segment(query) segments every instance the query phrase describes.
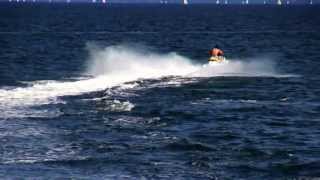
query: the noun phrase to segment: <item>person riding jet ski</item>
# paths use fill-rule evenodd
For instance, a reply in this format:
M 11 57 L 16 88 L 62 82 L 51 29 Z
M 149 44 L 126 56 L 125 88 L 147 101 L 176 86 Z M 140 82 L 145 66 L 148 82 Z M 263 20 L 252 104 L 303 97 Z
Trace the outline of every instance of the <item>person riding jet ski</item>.
M 209 62 L 221 62 L 225 59 L 223 55 L 224 55 L 224 52 L 220 49 L 218 45 L 216 45 L 209 53 L 211 57 L 209 58 Z

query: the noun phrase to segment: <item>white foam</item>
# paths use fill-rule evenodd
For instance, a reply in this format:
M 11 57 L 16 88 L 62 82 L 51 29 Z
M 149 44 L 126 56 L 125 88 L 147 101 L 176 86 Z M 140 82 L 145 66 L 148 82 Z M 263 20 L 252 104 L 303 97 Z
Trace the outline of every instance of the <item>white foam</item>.
M 10 89 L 12 90 L 0 89 L 0 109 L 5 112 L 1 115 L 16 116 L 22 117 L 23 115 L 20 108 L 16 109 L 15 107 L 25 107 L 37 105 L 63 103 L 59 98 L 60 96 L 77 95 L 84 93 L 98 91 L 130 81 L 136 80 L 140 78 L 156 78 L 171 75 L 183 75 L 196 70 L 198 66 L 194 66 L 188 59 L 174 53 L 162 55 L 151 53 L 145 54 L 144 52 L 140 52 L 121 46 L 114 46 L 101 49 L 96 47 L 89 46 L 90 57 L 88 63 L 88 74 L 93 75 L 93 78 L 71 82 L 55 81 L 40 81 L 30 82 L 29 87 Z M 123 89 L 134 87 L 123 84 Z
M 195 65 L 191 63 L 191 60 L 175 53 L 171 53 L 163 55 L 158 54 L 154 53 L 146 52 L 135 49 L 130 48 L 123 46 L 114 46 L 100 49 L 95 46 L 89 45 L 90 52 L 90 56 L 93 60 L 92 64 L 89 65 L 88 72 L 93 75 L 102 75 L 118 79 L 122 82 L 126 80 L 135 80 L 138 78 L 156 78 L 164 76 L 173 75 L 184 75 L 194 71 L 198 69 L 201 65 Z
M 110 101 L 106 102 L 106 107 L 103 109 L 111 111 L 116 112 L 131 111 L 135 106 L 131 102 L 127 101 L 122 102 L 118 100 L 112 100 L 114 101 Z
M 242 75 L 253 76 L 265 75 L 274 76 L 278 76 L 274 68 L 274 64 L 266 61 L 255 61 L 247 63 L 231 60 L 230 63 L 220 66 L 212 67 L 210 66 L 203 68 L 201 64 L 193 64 L 191 60 L 176 53 L 160 54 L 148 52 L 122 46 L 112 46 L 104 48 L 100 48 L 89 43 L 88 47 L 89 53 L 88 68 L 85 75 L 91 75 L 93 78 L 76 80 L 72 82 L 56 81 L 37 81 L 28 83 L 29 87 L 10 89 L 0 89 L 0 108 L 4 115 L 12 116 L 17 115 L 23 115 L 21 108 L 30 106 L 48 104 L 63 103 L 58 97 L 70 95 L 77 95 L 85 93 L 103 90 L 110 87 L 122 85 L 124 89 L 133 87 L 137 85 L 126 85 L 121 83 L 147 78 L 157 78 L 165 76 L 183 76 L 194 77 L 199 76 L 203 77 L 227 75 L 236 76 Z M 27 112 L 27 116 L 31 115 Z
M 276 77 L 281 75 L 276 72 L 275 65 L 273 61 L 262 59 L 256 59 L 249 61 L 245 62 L 237 60 L 229 60 L 225 63 L 218 64 L 214 65 L 207 65 L 202 68 L 199 70 L 188 75 L 191 76 L 203 77 L 222 76 L 255 76 L 253 77 L 263 76 Z

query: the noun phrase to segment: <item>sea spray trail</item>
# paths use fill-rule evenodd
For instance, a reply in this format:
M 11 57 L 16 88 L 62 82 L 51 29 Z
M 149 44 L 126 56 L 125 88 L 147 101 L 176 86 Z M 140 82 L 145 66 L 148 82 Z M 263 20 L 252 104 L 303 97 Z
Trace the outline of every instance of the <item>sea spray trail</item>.
M 121 78 L 120 82 L 124 82 L 121 80 L 133 80 L 139 78 L 157 78 L 163 76 L 174 75 L 178 75 L 182 76 L 197 70 L 200 68 L 200 65 L 196 65 L 191 62 L 191 60 L 176 53 L 163 54 L 159 54 L 142 50 L 130 48 L 126 46 L 112 46 L 104 48 L 100 48 L 93 44 L 88 44 L 88 48 L 90 53 L 90 59 L 93 61 L 89 61 L 88 70 L 87 72 L 92 75 L 97 76 L 101 75 L 110 77 L 115 78 Z
M 294 76 L 296 75 L 280 74 L 276 68 L 276 64 L 270 58 L 263 56 L 250 58 L 245 61 L 238 59 L 229 59 L 228 63 L 224 63 L 214 66 L 203 65 L 195 62 L 197 62 L 177 54 L 178 53 L 159 54 L 141 49 L 124 46 L 113 46 L 105 48 L 100 48 L 94 44 L 89 43 L 88 47 L 90 54 L 90 58 L 95 61 L 88 61 L 93 64 L 88 65 L 88 73 L 95 76 L 102 75 L 110 77 L 132 80 L 139 78 L 157 78 L 163 76 L 174 75 L 192 77 L 232 76 L 250 76 L 254 77 L 258 76 L 279 77 Z
M 191 63 L 188 59 L 173 53 L 165 55 L 150 53 L 146 55 L 145 54 L 133 51 L 125 47 L 119 46 L 113 46 L 105 48 L 100 48 L 89 46 L 90 57 L 88 63 L 88 71 L 84 74 L 89 74 L 93 76 L 93 78 L 71 82 L 49 81 L 38 81 L 32 82 L 30 87 L 20 87 L 9 90 L 0 89 L 0 105 L 2 110 L 7 111 L 14 114 L 18 114 L 16 107 L 20 107 L 38 105 L 60 103 L 62 102 L 57 98 L 61 96 L 74 95 L 102 90 L 126 82 L 135 80 L 141 78 L 157 78 L 162 76 L 175 75 L 183 75 L 197 70 L 199 67 Z
M 209 65 L 204 65 L 203 68 L 202 68 L 197 71 L 190 74 L 188 75 L 190 76 L 203 77 L 224 76 L 230 76 L 257 77 L 261 76 L 272 77 L 282 77 L 295 76 L 293 75 L 281 74 L 276 71 L 274 62 L 269 59 L 262 58 L 256 57 L 258 58 L 252 58 L 245 62 L 242 61 L 237 59 L 229 59 L 226 63 L 216 64 L 211 66 Z
M 124 46 L 112 46 L 104 48 L 99 47 L 93 44 L 88 44 L 89 56 L 87 74 L 92 75 L 93 78 L 71 82 L 47 81 L 32 82 L 30 87 L 17 88 L 9 90 L 0 90 L 0 105 L 3 110 L 14 114 L 18 113 L 16 108 L 12 109 L 14 107 L 23 107 L 46 104 L 64 103 L 58 97 L 62 96 L 73 95 L 104 90 L 108 88 L 125 82 L 132 81 L 142 78 L 157 78 L 165 76 L 186 76 L 190 77 L 231 76 L 279 76 L 275 71 L 273 64 L 267 61 L 246 63 L 238 61 L 231 61 L 227 64 L 215 67 L 202 67 L 202 65 L 192 63 L 190 59 L 186 58 L 175 53 L 163 54 L 158 54 L 150 52 L 142 51 Z

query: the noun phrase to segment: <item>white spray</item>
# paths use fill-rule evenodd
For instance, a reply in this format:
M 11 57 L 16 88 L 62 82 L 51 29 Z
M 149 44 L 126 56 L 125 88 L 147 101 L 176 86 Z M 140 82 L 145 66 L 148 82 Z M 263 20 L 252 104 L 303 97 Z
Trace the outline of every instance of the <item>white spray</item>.
M 143 78 L 157 78 L 165 76 L 187 76 L 191 77 L 200 76 L 244 76 L 255 76 L 264 75 L 277 76 L 273 68 L 273 64 L 264 62 L 258 62 L 244 63 L 240 61 L 235 61 L 221 67 L 209 67 L 203 68 L 201 64 L 193 64 L 190 59 L 184 57 L 176 53 L 161 54 L 153 53 L 146 51 L 141 51 L 123 46 L 114 46 L 103 48 L 90 44 L 88 46 L 90 57 L 88 63 L 88 68 L 86 74 L 90 74 L 92 78 L 70 82 L 60 81 L 39 81 L 31 82 L 29 87 L 20 87 L 10 90 L 4 89 L 0 89 L 0 109 L 3 113 L 3 116 L 12 116 L 22 113 L 17 110 L 24 107 L 28 107 L 46 104 L 62 103 L 59 97 L 63 96 L 74 95 L 91 92 L 104 90 L 115 85 L 120 85 L 125 82 L 132 81 Z

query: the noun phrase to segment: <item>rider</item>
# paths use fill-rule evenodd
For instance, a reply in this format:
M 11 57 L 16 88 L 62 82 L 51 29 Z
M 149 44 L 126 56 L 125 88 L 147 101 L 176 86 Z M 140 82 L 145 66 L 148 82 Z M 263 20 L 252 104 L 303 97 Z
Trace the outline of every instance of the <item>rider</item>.
M 216 45 L 210 52 L 211 57 L 220 57 L 224 55 L 224 52 L 220 49 L 218 45 Z
M 223 55 L 224 55 L 223 51 L 220 49 L 218 45 L 217 45 L 211 50 L 209 51 L 211 52 L 209 52 L 211 56 L 209 59 L 209 61 L 218 62 L 222 62 L 224 59 Z

